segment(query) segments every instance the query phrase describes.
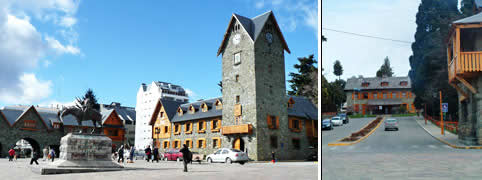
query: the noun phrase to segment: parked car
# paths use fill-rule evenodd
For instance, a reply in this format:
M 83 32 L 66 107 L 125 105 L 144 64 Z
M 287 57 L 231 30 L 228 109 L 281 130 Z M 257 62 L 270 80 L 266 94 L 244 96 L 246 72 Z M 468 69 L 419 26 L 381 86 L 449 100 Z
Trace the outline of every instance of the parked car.
M 171 160 L 175 161 L 179 161 L 183 160 L 183 156 L 181 152 L 180 153 L 180 149 L 170 149 L 164 153 L 163 156 L 164 157 L 163 160 L 167 161 Z
M 388 119 L 384 121 L 385 125 L 385 131 L 387 131 L 389 129 L 394 129 L 398 131 L 398 123 L 396 119 Z
M 238 162 L 242 165 L 249 160 L 247 154 L 239 150 L 230 148 L 222 148 L 218 150 L 213 154 L 211 154 L 206 157 L 207 162 L 211 163 L 216 162 L 224 162 L 228 164 L 230 164 L 233 162 Z
M 332 116 L 331 122 L 332 120 L 332 124 L 336 126 L 340 126 L 343 125 L 343 119 L 342 121 L 341 117 L 337 116 L 333 117 Z
M 327 129 L 331 130 L 333 129 L 333 125 L 331 119 L 324 119 L 322 122 L 322 129 Z
M 140 160 L 145 160 L 146 156 L 144 151 L 141 151 L 135 150 L 134 154 L 134 158 L 135 160 L 142 159 Z
M 201 163 L 202 160 L 204 160 L 204 154 L 200 154 L 197 152 L 191 152 L 192 154 L 192 161 L 198 161 L 196 162 Z
M 346 113 L 342 113 L 338 115 L 342 118 L 343 124 L 345 124 L 349 123 L 349 118 Z

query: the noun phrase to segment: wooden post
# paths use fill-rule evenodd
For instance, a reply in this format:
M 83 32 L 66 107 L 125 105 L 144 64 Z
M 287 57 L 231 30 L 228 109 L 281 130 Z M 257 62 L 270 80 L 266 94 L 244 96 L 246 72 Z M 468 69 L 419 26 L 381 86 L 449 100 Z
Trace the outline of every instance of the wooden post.
M 444 126 L 443 119 L 442 104 L 442 93 L 443 92 L 439 91 L 440 97 L 440 111 L 441 125 L 440 124 L 441 128 L 441 134 L 444 135 Z
M 456 58 L 457 62 L 460 58 L 460 28 L 456 27 L 456 38 L 455 42 L 456 48 L 456 52 L 452 55 L 456 56 Z M 454 71 L 457 72 L 457 64 L 455 64 L 456 71 Z M 455 73 L 455 77 L 457 74 Z

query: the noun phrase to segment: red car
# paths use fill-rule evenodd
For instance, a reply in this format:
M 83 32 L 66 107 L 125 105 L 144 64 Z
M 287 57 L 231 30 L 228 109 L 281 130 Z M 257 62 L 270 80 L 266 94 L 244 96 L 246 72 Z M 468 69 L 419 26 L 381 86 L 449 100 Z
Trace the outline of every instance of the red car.
M 170 149 L 164 153 L 163 156 L 164 158 L 162 159 L 166 161 L 171 160 L 179 161 L 183 160 L 183 156 L 181 152 L 180 153 L 180 149 Z

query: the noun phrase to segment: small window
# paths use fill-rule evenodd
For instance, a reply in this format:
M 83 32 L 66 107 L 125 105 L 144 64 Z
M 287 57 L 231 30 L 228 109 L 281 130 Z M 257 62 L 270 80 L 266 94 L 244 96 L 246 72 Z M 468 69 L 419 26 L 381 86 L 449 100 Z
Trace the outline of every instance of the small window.
M 168 133 L 168 126 L 164 126 L 164 133 Z
M 300 140 L 296 138 L 293 138 L 292 140 L 293 148 L 298 150 L 299 148 L 300 150 Z
M 175 132 L 179 132 L 179 127 L 180 125 L 179 124 L 175 124 Z
M 167 149 L 168 147 L 169 149 L 169 141 L 164 141 L 163 144 L 163 148 Z
M 374 92 L 373 95 L 373 99 L 376 99 L 378 97 L 378 93 L 376 92 Z
M 293 122 L 292 127 L 295 129 L 300 129 L 299 124 L 299 120 L 294 119 L 293 121 L 292 119 L 292 124 Z
M 273 90 L 271 89 L 273 89 L 271 84 L 270 86 L 269 84 L 269 91 L 271 95 L 273 92 Z
M 408 82 L 406 81 L 401 81 L 400 84 L 400 86 L 407 86 L 408 84 Z
M 241 53 L 235 53 L 234 56 L 234 65 L 237 65 L 241 63 L 240 54 Z
M 187 131 L 191 131 L 191 123 L 187 123 L 185 124 L 186 130 Z
M 164 112 L 161 112 L 160 115 L 161 118 L 164 118 Z
M 268 66 L 268 73 L 271 74 L 272 72 L 272 65 L 270 63 Z
M 238 94 L 236 97 L 236 104 L 239 104 L 240 102 L 240 96 Z
M 362 85 L 362 87 L 368 87 L 370 83 L 366 82 L 363 82 Z
M 213 120 L 212 127 L 212 129 L 218 129 L 218 121 L 220 120 Z
M 381 82 L 381 86 L 384 87 L 389 85 L 389 83 L 387 82 Z
M 277 136 L 270 136 L 270 142 L 271 148 L 278 148 L 278 140 Z
M 235 82 L 239 82 L 239 75 L 237 75 L 239 74 L 235 75 Z
M 271 126 L 273 127 L 277 127 L 276 124 L 276 116 L 270 116 L 271 120 Z
M 160 129 L 156 127 L 155 130 L 155 134 L 160 134 Z
M 218 138 L 213 138 L 213 146 L 211 147 L 215 148 L 219 148 L 220 146 L 220 139 Z
M 203 121 L 199 121 L 198 126 L 198 130 L 203 130 L 204 124 L 204 122 Z
M 396 92 L 392 92 L 392 96 L 391 94 L 392 98 L 391 96 L 392 99 L 397 98 L 397 93 Z
M 364 92 L 366 93 L 363 93 L 363 99 L 368 99 L 368 93 Z
M 407 96 L 406 97 L 406 92 L 402 92 L 402 98 L 406 98 Z
M 387 99 L 388 97 L 388 93 L 387 92 L 383 92 L 383 99 Z

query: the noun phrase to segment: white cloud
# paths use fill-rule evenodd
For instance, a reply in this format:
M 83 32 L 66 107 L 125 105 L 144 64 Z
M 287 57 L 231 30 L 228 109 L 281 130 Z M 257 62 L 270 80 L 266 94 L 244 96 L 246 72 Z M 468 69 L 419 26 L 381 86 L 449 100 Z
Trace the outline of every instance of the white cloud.
M 81 54 L 80 49 L 75 46 L 78 38 L 78 35 L 73 27 L 77 23 L 75 16 L 80 0 L 46 0 L 42 1 L 32 0 L 0 0 L 0 104 L 10 103 L 14 104 L 27 103 L 25 104 L 35 103 L 45 98 L 51 94 L 52 81 L 46 80 L 39 80 L 34 73 L 26 73 L 38 67 L 39 61 L 49 55 L 54 51 L 56 55 L 67 54 L 72 54 L 77 55 Z M 36 18 L 42 21 L 47 25 L 54 25 L 55 32 L 65 32 L 60 34 L 68 43 L 67 45 L 61 44 L 58 40 L 53 37 L 48 36 L 42 37 L 44 33 L 40 32 L 31 22 L 31 17 Z M 43 67 L 47 67 L 53 62 L 46 60 L 42 60 Z
M 68 16 L 65 16 L 64 18 L 63 16 L 60 22 L 60 25 L 66 27 L 71 27 L 76 24 L 77 20 L 76 18 Z
M 259 9 L 263 8 L 264 4 L 264 0 L 260 0 L 256 2 L 255 5 L 256 8 Z
M 47 41 L 48 47 L 49 47 L 57 53 L 60 54 L 72 54 L 76 55 L 80 54 L 80 50 L 78 48 L 71 45 L 63 45 L 57 40 L 49 36 L 46 36 L 45 39 Z
M 194 101 L 198 100 L 199 98 L 199 96 L 193 91 L 190 89 L 186 88 L 184 89 L 189 97 L 189 98 L 191 102 Z
M 4 88 L 0 89 L 0 102 L 15 104 L 30 104 L 38 101 L 43 99 L 47 97 L 51 94 L 52 90 L 52 81 L 44 81 L 38 80 L 35 74 L 28 73 L 24 73 L 19 79 L 20 83 L 18 84 L 16 88 Z
M 415 21 L 416 15 L 420 1 L 408 1 L 404 0 L 384 1 L 366 0 L 368 1 L 353 1 L 340 3 L 332 1 L 330 2 L 322 1 L 322 27 L 357 33 L 407 41 L 414 41 L 414 34 L 416 30 L 416 25 Z M 321 58 L 325 76 L 330 81 L 336 78 L 333 72 L 333 64 L 335 60 L 340 60 L 344 69 L 343 75 L 340 77 L 345 79 L 354 76 L 362 75 L 365 77 L 374 77 L 377 71 L 383 62 L 383 59 L 388 56 L 396 76 L 407 76 L 410 68 L 408 58 L 412 53 L 410 44 L 401 43 L 361 37 L 329 31 L 322 30 L 322 34 L 329 40 L 322 43 L 322 56 Z

